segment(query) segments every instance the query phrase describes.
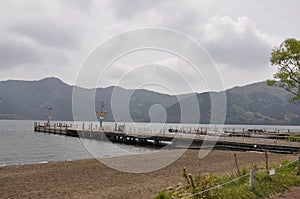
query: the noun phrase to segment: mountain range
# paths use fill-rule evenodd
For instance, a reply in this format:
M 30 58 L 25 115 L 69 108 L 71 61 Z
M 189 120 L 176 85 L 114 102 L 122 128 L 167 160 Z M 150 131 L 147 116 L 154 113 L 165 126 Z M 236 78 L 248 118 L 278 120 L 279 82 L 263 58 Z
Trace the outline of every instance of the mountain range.
M 52 106 L 51 116 L 53 120 L 61 120 L 68 121 L 73 120 L 72 103 L 73 88 L 77 88 L 80 100 L 90 95 L 95 97 L 95 110 L 100 110 L 100 101 L 104 101 L 105 105 L 104 109 L 109 112 L 103 121 L 128 121 L 128 115 L 126 115 L 126 107 L 128 107 L 130 116 L 134 121 L 141 122 L 160 122 L 159 118 L 163 115 L 166 121 L 172 123 L 182 122 L 180 107 L 184 104 L 189 104 L 196 99 L 199 106 L 200 114 L 200 118 L 196 119 L 192 117 L 183 118 L 185 123 L 209 123 L 211 115 L 211 95 L 217 98 L 222 95 L 226 94 L 226 113 L 225 124 L 265 124 L 288 125 L 300 125 L 300 105 L 288 102 L 292 95 L 280 88 L 267 86 L 266 82 L 261 82 L 239 87 L 235 87 L 222 92 L 209 92 L 190 94 L 175 96 L 142 89 L 132 90 L 113 86 L 105 88 L 89 89 L 76 87 L 66 84 L 59 79 L 51 77 L 36 81 L 29 81 L 9 80 L 0 82 L 0 119 L 19 119 L 42 120 L 46 119 L 45 115 L 47 112 L 46 107 Z M 89 121 L 94 117 L 83 116 L 83 120 Z M 156 111 L 151 115 L 151 110 L 154 106 Z M 114 92 L 118 93 L 117 98 L 114 98 Z M 117 109 L 118 114 L 111 114 L 116 111 Z M 186 108 L 192 112 L 192 108 Z M 128 99 L 127 104 L 125 99 Z

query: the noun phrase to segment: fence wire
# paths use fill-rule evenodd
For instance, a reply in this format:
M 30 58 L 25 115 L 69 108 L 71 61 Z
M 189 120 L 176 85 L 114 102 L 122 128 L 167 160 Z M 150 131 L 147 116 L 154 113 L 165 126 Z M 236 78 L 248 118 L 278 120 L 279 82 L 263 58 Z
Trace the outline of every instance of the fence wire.
M 203 190 L 199 192 L 192 194 L 187 195 L 180 198 L 191 198 L 196 196 L 200 196 L 199 195 L 212 190 L 215 189 L 219 188 L 227 184 L 229 184 L 245 177 L 250 175 L 250 173 L 248 173 L 239 177 L 226 182 L 215 186 L 205 190 Z M 297 161 L 299 161 L 298 159 L 293 161 L 292 161 L 285 164 L 284 165 L 280 165 L 277 169 L 283 167 L 285 167 Z M 258 173 L 261 172 L 267 172 L 263 169 L 261 169 L 254 172 Z

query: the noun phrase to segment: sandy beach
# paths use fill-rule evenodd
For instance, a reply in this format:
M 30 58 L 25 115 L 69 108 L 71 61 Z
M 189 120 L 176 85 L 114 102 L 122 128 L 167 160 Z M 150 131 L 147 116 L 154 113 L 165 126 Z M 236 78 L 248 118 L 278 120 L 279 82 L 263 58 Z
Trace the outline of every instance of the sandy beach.
M 236 172 L 234 157 L 235 152 L 237 155 L 238 163 L 240 168 L 249 167 L 254 163 L 261 167 L 265 165 L 265 157 L 264 153 L 250 152 L 212 151 L 205 157 L 200 159 L 198 150 L 187 150 L 181 157 L 171 164 L 161 169 L 145 173 L 133 173 L 118 171 L 107 166 L 96 159 L 65 162 L 60 162 L 34 165 L 12 166 L 0 168 L 0 197 L 3 198 L 153 198 L 160 190 L 184 181 L 181 176 L 183 167 L 186 167 L 190 173 L 196 174 L 200 172 L 213 173 L 220 175 L 224 175 Z M 141 165 L 146 162 L 150 165 L 149 159 L 154 162 L 177 154 L 183 152 L 179 150 L 173 150 L 171 151 L 161 151 L 153 154 L 133 155 L 122 157 L 105 159 L 105 164 L 117 164 L 121 159 L 124 165 L 127 162 L 134 162 L 137 168 Z M 270 165 L 279 165 L 281 161 L 286 159 L 295 160 L 299 157 L 297 155 L 275 154 L 269 154 L 269 159 Z

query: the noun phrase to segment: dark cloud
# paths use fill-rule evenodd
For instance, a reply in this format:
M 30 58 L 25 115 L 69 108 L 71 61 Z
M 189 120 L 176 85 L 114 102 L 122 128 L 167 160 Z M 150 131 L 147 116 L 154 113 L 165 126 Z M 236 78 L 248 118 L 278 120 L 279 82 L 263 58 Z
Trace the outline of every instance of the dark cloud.
M 64 25 L 59 23 L 54 24 L 47 21 L 40 21 L 36 22 L 31 22 L 19 23 L 12 25 L 7 30 L 18 34 L 24 36 L 26 36 L 32 39 L 38 43 L 42 45 L 51 46 L 49 47 L 66 48 L 71 48 L 78 47 L 80 41 L 76 32 L 76 29 Z
M 20 65 L 34 63 L 42 61 L 40 60 L 42 59 L 38 50 L 26 43 L 21 41 L 20 42 L 14 41 L 0 41 L 0 68 L 5 69 L 15 66 Z

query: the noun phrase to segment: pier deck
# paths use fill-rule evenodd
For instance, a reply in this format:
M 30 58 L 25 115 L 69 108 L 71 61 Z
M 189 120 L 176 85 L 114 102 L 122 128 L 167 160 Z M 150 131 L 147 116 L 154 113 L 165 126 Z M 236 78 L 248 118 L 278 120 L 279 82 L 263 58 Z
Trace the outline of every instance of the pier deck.
M 54 134 L 91 139 L 115 142 L 141 146 L 159 146 L 157 147 L 167 146 L 175 148 L 192 148 L 196 149 L 213 147 L 215 149 L 231 150 L 254 151 L 266 151 L 278 153 L 299 153 L 300 143 L 286 140 L 284 139 L 274 139 L 254 137 L 233 136 L 215 136 L 199 134 L 173 133 L 141 133 L 137 132 L 131 133 L 121 131 L 107 130 L 102 131 L 93 129 L 84 129 L 73 128 L 67 125 L 63 126 L 55 126 L 41 125 L 37 123 L 34 123 L 34 132 L 40 132 Z

